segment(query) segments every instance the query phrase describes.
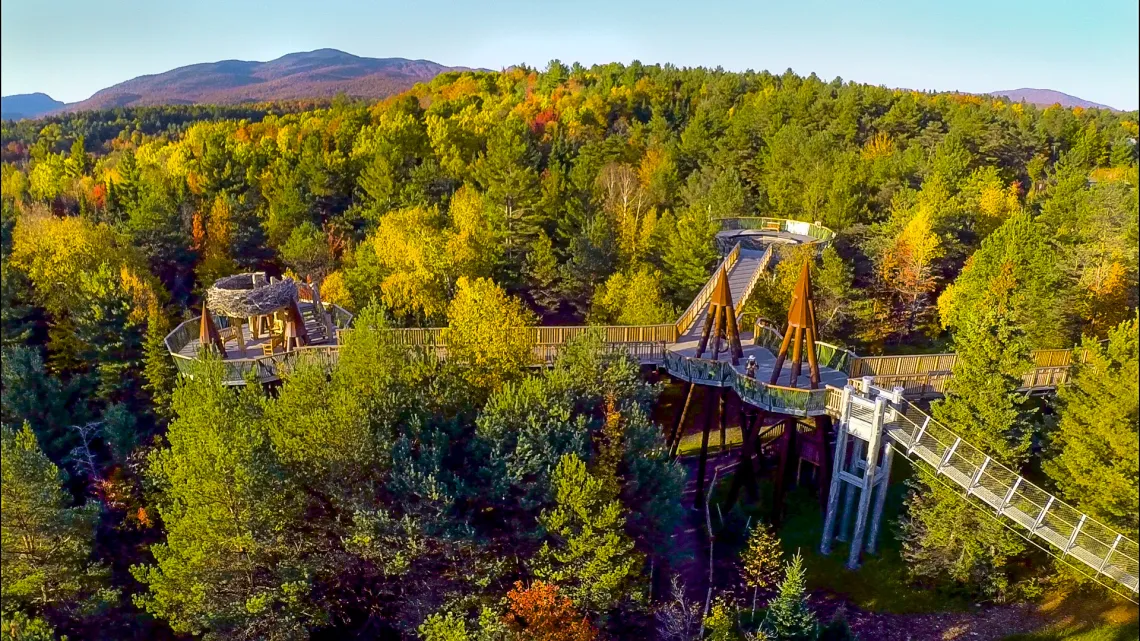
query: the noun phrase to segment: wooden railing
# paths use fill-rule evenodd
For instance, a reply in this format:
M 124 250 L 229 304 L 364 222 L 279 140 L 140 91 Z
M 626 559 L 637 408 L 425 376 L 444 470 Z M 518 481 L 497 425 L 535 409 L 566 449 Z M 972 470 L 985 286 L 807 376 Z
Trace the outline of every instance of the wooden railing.
M 560 326 L 556 327 L 534 326 L 524 328 L 533 344 L 561 345 L 590 331 L 601 331 L 606 344 L 676 342 L 675 326 L 671 324 L 640 326 Z M 446 346 L 446 328 L 436 328 L 400 328 L 385 330 L 397 337 L 397 343 L 411 345 Z
M 771 262 L 774 252 L 773 246 L 769 245 L 765 250 L 759 261 L 757 268 L 754 272 L 748 283 L 737 299 L 734 303 L 737 316 L 738 327 L 748 299 L 752 293 L 760 279 L 764 277 L 767 270 Z
M 922 398 L 944 395 L 958 356 L 952 352 L 939 354 L 857 357 L 853 360 L 849 373 L 852 378 L 873 377 L 876 385 L 883 388 L 902 387 L 906 396 L 910 398 Z M 1023 375 L 1021 390 L 1030 391 L 1051 389 L 1068 383 L 1076 350 L 1050 349 L 1033 351 L 1030 357 L 1033 367 Z
M 741 252 L 741 244 L 738 242 L 714 270 L 710 278 L 698 293 L 691 303 L 675 324 L 677 336 L 683 335 L 688 330 L 704 308 L 708 303 L 716 283 L 716 279 L 722 268 L 726 273 L 730 272 L 738 260 Z

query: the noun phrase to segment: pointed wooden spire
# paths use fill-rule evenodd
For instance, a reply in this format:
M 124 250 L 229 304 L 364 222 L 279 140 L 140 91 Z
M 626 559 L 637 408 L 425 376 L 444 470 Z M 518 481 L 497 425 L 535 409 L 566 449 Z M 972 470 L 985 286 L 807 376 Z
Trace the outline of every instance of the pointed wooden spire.
M 713 338 L 713 360 L 717 359 L 721 350 L 721 340 L 725 340 L 733 366 L 738 365 L 743 354 L 727 272 L 722 266 L 709 301 L 709 305 L 701 338 L 697 348 L 696 357 L 700 358 L 708 346 L 709 338 Z
M 203 302 L 201 319 L 199 340 L 202 347 L 212 345 L 219 351 L 224 359 L 227 355 L 224 344 L 210 314 L 205 302 Z
M 798 279 L 794 287 L 788 318 L 788 325 L 779 351 L 770 382 L 776 385 L 789 349 L 792 349 L 792 366 L 789 386 L 795 387 L 802 367 L 802 350 L 806 350 L 810 373 L 810 389 L 816 389 L 821 381 L 815 351 L 816 328 L 809 262 L 805 261 Z

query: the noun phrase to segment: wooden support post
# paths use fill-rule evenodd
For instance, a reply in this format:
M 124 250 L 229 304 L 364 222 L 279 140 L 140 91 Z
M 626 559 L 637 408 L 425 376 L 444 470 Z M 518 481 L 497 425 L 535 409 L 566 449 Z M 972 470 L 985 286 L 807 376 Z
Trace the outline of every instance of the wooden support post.
M 820 374 L 816 355 L 815 334 L 814 305 L 809 298 L 808 304 L 810 319 L 810 325 L 806 328 L 805 345 L 809 367 L 809 389 L 818 389 L 820 380 Z
M 747 485 L 750 500 L 755 501 L 755 477 L 752 458 L 753 444 L 752 427 L 743 402 L 740 411 L 740 427 L 742 435 L 742 444 L 740 456 L 732 481 L 727 499 L 726 510 L 730 510 L 734 505 L 741 486 Z
M 711 334 L 714 317 L 711 307 L 706 313 L 705 321 L 700 340 L 697 347 L 696 358 L 700 358 L 707 347 L 709 338 Z
M 792 472 L 791 457 L 796 455 L 796 445 L 797 429 L 795 418 L 784 420 L 784 429 L 777 467 L 773 505 L 773 524 L 778 525 L 782 520 L 785 497 L 788 487 L 788 477 Z
M 758 412 L 754 412 L 748 419 L 749 430 L 751 437 L 746 459 L 746 463 L 749 471 L 749 475 L 746 479 L 746 489 L 749 501 L 755 503 L 759 498 L 758 475 L 758 471 L 760 464 L 757 446 L 759 437 L 759 423 Z
M 704 506 L 704 490 L 708 453 L 708 444 L 716 407 L 715 398 L 715 390 L 709 389 L 706 396 L 705 411 L 705 416 L 699 460 L 696 494 L 694 501 L 694 506 L 699 508 Z
M 774 385 L 777 384 L 785 360 L 792 336 L 791 328 L 789 328 L 783 338 L 770 379 L 770 384 Z
M 805 328 L 797 327 L 791 331 L 794 331 L 792 348 L 793 350 L 792 364 L 789 387 L 795 387 L 802 368 L 802 340 Z
M 713 322 L 711 336 L 713 342 L 711 360 L 717 360 L 721 349 L 722 342 L 724 317 L 725 311 L 724 307 L 718 305 L 715 310 L 715 314 Z
M 683 427 L 688 408 L 692 397 L 694 384 L 690 382 L 686 382 L 684 386 L 682 394 L 684 399 L 681 409 L 674 422 L 671 432 L 668 434 L 667 445 L 669 449 L 670 457 L 675 456 L 679 442 L 683 434 Z
M 721 387 L 719 395 L 719 419 L 720 441 L 720 451 L 724 451 L 726 448 L 726 424 L 727 420 L 726 401 L 726 388 Z
M 739 339 L 740 335 L 739 328 L 737 322 L 735 308 L 731 304 L 728 308 L 727 323 L 727 332 L 732 364 L 735 366 L 739 364 L 739 359 L 743 357 L 743 350 Z

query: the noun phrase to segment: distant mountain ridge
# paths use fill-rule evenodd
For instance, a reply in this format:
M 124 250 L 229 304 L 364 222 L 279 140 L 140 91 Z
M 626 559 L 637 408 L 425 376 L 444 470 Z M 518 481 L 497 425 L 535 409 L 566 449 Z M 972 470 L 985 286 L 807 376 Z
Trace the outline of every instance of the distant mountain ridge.
M 989 95 L 1006 97 L 1015 102 L 1024 102 L 1041 107 L 1047 107 L 1057 104 L 1067 108 L 1077 107 L 1088 108 L 1096 108 L 1117 111 L 1115 108 L 1050 89 L 1022 88 L 1018 89 L 993 91 Z
M 0 98 L 0 118 L 14 120 L 25 118 L 34 118 L 42 114 L 53 111 L 65 106 L 63 102 L 55 100 L 46 94 L 37 92 L 29 94 L 17 94 Z
M 470 70 L 466 67 L 451 67 L 427 60 L 361 57 L 338 50 L 326 48 L 307 52 L 291 53 L 267 62 L 231 60 L 188 65 L 157 74 L 140 76 L 98 91 L 86 100 L 65 104 L 42 93 L 24 94 L 2 97 L 3 119 L 33 118 L 62 111 L 74 111 L 136 106 L 191 104 L 228 104 L 329 98 L 342 93 L 355 98 L 378 99 L 404 91 L 421 82 L 426 82 L 443 72 Z M 1057 103 L 1066 107 L 1113 108 L 1049 89 L 1020 88 L 987 93 L 1044 107 Z
M 319 50 L 289 54 L 268 62 L 229 60 L 189 65 L 158 74 L 140 76 L 98 91 L 86 100 L 61 106 L 61 111 L 77 111 L 120 107 L 183 104 L 231 104 L 251 102 L 329 98 L 342 93 L 355 98 L 377 99 L 402 92 L 421 82 L 427 82 L 442 72 L 468 70 L 464 67 L 450 67 L 426 60 L 411 60 L 403 58 L 372 58 L 356 56 L 334 49 Z

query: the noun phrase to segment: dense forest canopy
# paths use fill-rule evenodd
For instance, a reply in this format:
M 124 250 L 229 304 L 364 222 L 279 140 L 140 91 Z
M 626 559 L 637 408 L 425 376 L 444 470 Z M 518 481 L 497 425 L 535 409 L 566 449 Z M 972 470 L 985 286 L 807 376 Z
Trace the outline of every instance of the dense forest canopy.
M 644 382 L 630 361 L 602 354 L 598 337 L 582 339 L 547 372 L 527 372 L 528 346 L 503 337 L 502 328 L 538 323 L 651 324 L 673 321 L 707 279 L 718 258 L 719 217 L 764 216 L 822 223 L 840 235 L 824 253 L 788 247 L 748 304 L 751 317 L 782 318 L 800 265 L 811 260 L 820 333 L 864 353 L 958 350 L 961 370 L 936 415 L 1012 466 L 1039 455 L 1058 493 L 1135 538 L 1137 511 L 1113 495 L 1137 489 L 1136 339 L 1138 216 L 1137 113 L 1030 106 L 975 95 L 914 92 L 796 75 L 612 64 L 589 68 L 552 61 L 545 69 L 450 73 L 378 103 L 145 108 L 72 114 L 3 125 L 2 217 L 5 624 L 45 635 L 49 625 L 85 638 L 184 633 L 239 639 L 398 634 L 434 639 L 648 637 L 662 611 L 650 597 L 651 568 L 667 567 L 684 471 L 669 459 L 649 415 L 659 387 Z M 332 375 L 302 369 L 272 391 L 223 388 L 214 362 L 193 379 L 177 379 L 162 339 L 178 321 L 194 316 L 206 288 L 221 276 L 254 269 L 309 279 L 324 298 L 359 314 Z M 1014 599 L 1005 569 L 1026 552 L 1017 537 L 976 522 L 932 486 L 912 494 L 903 531 L 917 581 Z M 1082 343 L 1096 356 L 1058 400 L 1060 419 L 1033 415 L 1014 390 L 1030 349 Z M 441 365 L 389 342 L 383 327 L 451 325 L 468 368 Z M 772 610 L 794 620 L 803 577 L 798 560 L 788 569 L 786 602 Z M 37 514 L 24 531 L 8 530 L 11 513 Z

